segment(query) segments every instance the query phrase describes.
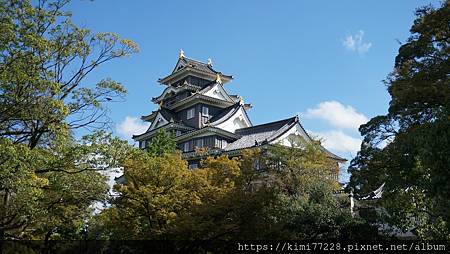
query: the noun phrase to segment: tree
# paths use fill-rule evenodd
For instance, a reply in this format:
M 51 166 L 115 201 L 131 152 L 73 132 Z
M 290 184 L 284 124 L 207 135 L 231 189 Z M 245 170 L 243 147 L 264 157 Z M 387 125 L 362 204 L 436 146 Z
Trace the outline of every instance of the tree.
M 167 143 L 172 143 L 174 138 L 160 131 L 152 141 L 149 151 L 162 151 L 157 153 L 134 149 L 130 151 L 122 164 L 124 168 L 125 184 L 114 186 L 119 195 L 112 201 L 112 207 L 105 210 L 90 223 L 90 237 L 97 239 L 200 239 L 205 240 L 228 239 L 235 239 L 245 231 L 248 239 L 253 232 L 249 222 L 258 218 L 257 213 L 263 209 L 266 202 L 272 199 L 262 197 L 263 191 L 255 192 L 251 190 L 251 185 L 256 175 L 250 162 L 250 156 L 245 156 L 246 160 L 229 159 L 226 155 L 215 158 L 209 157 L 202 162 L 203 167 L 195 170 L 189 170 L 186 161 L 181 158 L 181 154 L 171 149 L 167 149 Z M 155 140 L 165 140 L 165 142 L 152 142 Z
M 292 137 L 292 147 L 274 146 L 267 149 L 247 149 L 240 158 L 229 158 L 225 155 L 205 158 L 201 163 L 201 168 L 190 171 L 179 153 L 165 153 L 159 156 L 137 149 L 130 153 L 123 165 L 127 184 L 115 186 L 119 194 L 112 203 L 112 207 L 105 210 L 91 223 L 90 232 L 92 239 L 154 239 L 201 240 L 217 243 L 217 240 L 262 239 L 327 239 L 340 237 L 357 238 L 354 230 L 365 223 L 351 219 L 349 208 L 343 207 L 340 201 L 332 194 L 337 187 L 337 183 L 331 176 L 335 171 L 336 164 L 325 155 L 318 143 L 309 143 L 300 137 Z M 198 246 L 194 243 L 177 247 L 190 250 L 201 248 L 205 251 L 206 246 Z M 215 244 L 214 249 L 220 247 Z
M 195 191 L 188 186 L 199 183 L 192 182 L 192 172 L 188 170 L 186 161 L 182 160 L 179 153 L 166 154 L 156 157 L 144 151 L 136 149 L 131 152 L 123 163 L 125 177 L 127 181 L 124 185 L 116 185 L 115 189 L 119 194 L 117 198 L 112 201 L 113 206 L 103 211 L 99 222 L 101 238 L 112 239 L 164 239 L 167 229 L 179 214 L 189 208 L 190 204 L 194 203 L 198 201 Z
M 106 78 L 94 86 L 84 84 L 85 77 L 100 65 L 113 59 L 126 56 L 137 51 L 137 47 L 131 40 L 121 39 L 113 33 L 105 33 L 93 34 L 89 30 L 79 28 L 71 22 L 69 13 L 62 10 L 69 0 L 43 1 L 38 1 L 37 6 L 32 6 L 29 1 L 10 0 L 0 2 L 0 13 L 2 37 L 0 41 L 0 137 L 8 138 L 15 143 L 25 143 L 31 148 L 41 145 L 47 145 L 56 135 L 68 135 L 70 131 L 84 127 L 88 128 L 101 127 L 106 123 L 105 110 L 103 103 L 114 99 L 121 98 L 126 91 L 120 83 Z
M 89 30 L 77 27 L 70 21 L 70 13 L 63 10 L 69 0 L 39 1 L 34 6 L 28 1 L 10 0 L 0 2 L 0 105 L 0 144 L 2 149 L 0 164 L 0 207 L 2 215 L 0 219 L 0 239 L 9 238 L 31 238 L 46 239 L 53 237 L 74 238 L 93 201 L 104 198 L 106 190 L 104 178 L 97 171 L 115 165 L 117 156 L 127 149 L 124 143 L 101 132 L 95 133 L 82 141 L 74 139 L 74 132 L 81 128 L 94 129 L 101 129 L 108 123 L 106 102 L 122 99 L 126 91 L 120 83 L 107 78 L 94 85 L 86 84 L 85 77 L 105 62 L 137 52 L 137 47 L 131 40 L 121 39 L 116 35 L 111 33 L 92 34 Z
M 177 147 L 176 146 L 176 142 L 175 140 L 170 133 L 166 132 L 164 129 L 160 129 L 157 133 L 152 139 L 147 149 L 149 153 L 153 156 L 162 156 L 163 154 L 167 154 L 174 153 Z
M 269 209 L 265 224 L 271 226 L 264 229 L 266 239 L 295 239 L 299 240 L 312 239 L 367 239 L 376 238 L 376 230 L 367 230 L 365 235 L 357 234 L 362 225 L 367 228 L 372 228 L 363 221 L 353 219 L 346 201 L 336 197 L 335 192 L 341 188 L 333 176 L 338 169 L 336 162 L 329 158 L 320 145 L 320 141 L 307 142 L 302 136 L 289 136 L 290 146 L 275 145 L 269 148 L 262 158 L 267 167 L 268 181 L 275 190 L 276 195 L 273 207 Z
M 255 170 L 253 161 L 260 155 L 260 150 L 247 150 L 241 158 L 230 158 L 224 155 L 217 157 L 208 157 L 202 161 L 202 168 L 193 171 L 196 183 L 200 183 L 196 188 L 200 200 L 189 208 L 187 213 L 182 213 L 172 225 L 169 234 L 172 239 L 189 240 L 201 240 L 211 242 L 219 240 L 258 239 L 264 239 L 268 209 L 275 202 L 273 189 L 262 186 L 264 176 Z M 216 251 L 219 246 L 213 246 Z M 204 248 L 208 246 L 200 246 Z
M 361 194 L 367 193 L 384 183 L 386 188 L 381 204 L 387 211 L 386 221 L 404 230 L 414 230 L 420 238 L 429 239 L 450 238 L 450 188 L 448 184 L 450 177 L 450 162 L 448 154 L 450 147 L 450 84 L 449 80 L 450 68 L 449 56 L 450 52 L 450 1 L 444 1 L 439 9 L 428 6 L 417 9 L 416 13 L 417 17 L 411 29 L 411 36 L 400 48 L 395 61 L 395 68 L 385 82 L 391 98 L 388 114 L 372 118 L 368 123 L 361 126 L 360 131 L 364 138 L 361 150 L 351 164 L 349 169 L 352 174 L 350 184 Z
M 337 182 L 332 176 L 339 170 L 337 163 L 331 159 L 324 153 L 319 141 L 307 142 L 302 136 L 292 135 L 289 139 L 290 146 L 287 147 L 279 144 L 274 145 L 268 149 L 266 156 L 262 158 L 273 176 L 276 176 L 274 180 L 276 184 L 281 190 L 293 195 L 307 195 L 309 190 L 311 190 L 316 183 L 323 182 L 330 186 L 332 190 L 336 190 L 340 187 Z

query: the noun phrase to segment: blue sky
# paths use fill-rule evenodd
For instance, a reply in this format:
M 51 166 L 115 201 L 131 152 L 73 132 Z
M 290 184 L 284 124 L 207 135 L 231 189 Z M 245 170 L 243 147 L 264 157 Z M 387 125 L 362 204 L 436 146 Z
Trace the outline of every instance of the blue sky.
M 397 40 L 404 42 L 408 36 L 416 8 L 431 3 L 438 5 L 438 1 L 415 1 L 407 0 L 385 1 L 306 1 L 292 0 L 282 1 L 240 0 L 220 1 L 216 0 L 200 1 L 163 1 L 75 0 L 66 8 L 72 11 L 74 22 L 95 32 L 114 32 L 125 38 L 135 41 L 140 46 L 140 53 L 127 58 L 108 63 L 87 78 L 87 82 L 95 82 L 106 77 L 110 77 L 122 83 L 129 91 L 126 102 L 110 106 L 115 133 L 125 138 L 132 132 L 145 128 L 138 118 L 157 108 L 149 100 L 160 94 L 164 87 L 155 81 L 169 74 L 177 60 L 180 49 L 184 50 L 187 57 L 205 61 L 212 57 L 215 69 L 234 76 L 234 80 L 224 87 L 233 94 L 239 94 L 255 107 L 248 112 L 254 124 L 258 124 L 285 118 L 298 114 L 304 127 L 312 133 L 325 139 L 324 144 L 332 151 L 348 159 L 356 154 L 360 140 L 356 126 L 375 116 L 387 112 L 389 97 L 382 80 L 392 71 L 394 59 L 400 46 Z

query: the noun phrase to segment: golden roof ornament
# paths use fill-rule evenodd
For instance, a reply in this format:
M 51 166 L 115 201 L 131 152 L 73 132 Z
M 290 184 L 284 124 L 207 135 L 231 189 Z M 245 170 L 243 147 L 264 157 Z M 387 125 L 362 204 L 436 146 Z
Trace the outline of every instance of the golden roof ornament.
M 211 58 L 208 58 L 207 61 L 207 65 L 211 67 L 213 66 L 213 63 Z
M 184 52 L 181 48 L 180 50 L 179 57 L 181 59 L 185 57 Z
M 223 84 L 222 81 L 222 80 L 219 73 L 217 73 L 216 76 L 216 83 Z

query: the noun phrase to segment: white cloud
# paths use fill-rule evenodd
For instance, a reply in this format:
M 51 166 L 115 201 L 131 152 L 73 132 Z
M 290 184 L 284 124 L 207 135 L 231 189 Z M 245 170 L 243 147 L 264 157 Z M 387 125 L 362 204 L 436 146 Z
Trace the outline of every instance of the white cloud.
M 365 31 L 361 30 L 354 35 L 350 35 L 345 38 L 342 43 L 345 48 L 351 51 L 353 51 L 357 52 L 361 55 L 366 54 L 364 53 L 368 52 L 372 45 L 372 43 L 370 42 L 363 42 L 364 32 Z
M 336 101 L 326 101 L 320 103 L 314 107 L 306 110 L 304 117 L 308 118 L 317 119 L 322 119 L 327 121 L 331 125 L 339 128 L 354 129 L 358 129 L 360 125 L 365 123 L 369 120 L 366 116 L 361 113 L 357 112 L 354 108 L 349 105 L 346 106 Z
M 149 127 L 149 123 L 145 123 L 140 120 L 137 118 L 129 116 L 127 116 L 124 121 L 117 125 L 116 128 L 117 132 L 123 137 L 129 139 L 131 139 L 132 135 L 136 135 L 144 133 L 148 128 Z
M 320 138 L 323 142 L 322 144 L 325 148 L 340 152 L 349 153 L 354 157 L 359 150 L 361 143 L 361 139 L 355 138 L 346 134 L 339 130 L 331 130 L 324 132 L 319 132 L 307 131 L 312 135 Z

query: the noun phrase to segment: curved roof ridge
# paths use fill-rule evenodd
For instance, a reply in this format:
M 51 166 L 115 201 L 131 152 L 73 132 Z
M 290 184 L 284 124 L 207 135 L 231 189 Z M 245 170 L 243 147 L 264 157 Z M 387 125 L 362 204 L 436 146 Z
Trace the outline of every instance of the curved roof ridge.
M 184 84 L 182 85 L 177 87 L 169 86 L 165 88 L 161 94 L 161 95 L 152 98 L 152 101 L 156 103 L 157 102 L 164 99 L 164 96 L 169 93 L 173 91 L 173 92 L 178 93 L 182 91 L 187 90 L 197 91 L 201 89 L 201 87 L 190 84 Z
M 247 127 L 239 129 L 236 130 L 236 133 L 246 135 L 254 133 L 262 132 L 270 130 L 278 130 L 287 124 L 294 123 L 292 122 L 298 121 L 298 117 L 294 116 L 289 118 L 263 124 L 251 126 L 252 127 Z
M 208 120 L 212 126 L 222 123 L 230 118 L 238 111 L 240 107 L 242 107 L 243 106 L 238 103 L 236 103 L 224 109 L 217 115 Z
M 183 134 L 177 137 L 177 140 L 182 140 L 190 137 L 200 133 L 207 132 L 218 132 L 223 133 L 229 136 L 233 137 L 237 139 L 241 137 L 241 136 L 232 132 L 230 132 L 226 130 L 212 126 L 208 126 L 200 129 L 194 129 Z
M 208 69 L 212 72 L 216 74 L 218 73 L 222 74 L 221 72 L 217 71 L 210 66 L 209 64 L 192 58 L 186 57 L 185 56 L 181 58 L 180 57 L 172 72 L 172 74 L 181 70 L 187 67 L 191 67 L 189 65 L 189 63 L 193 63 L 198 65 L 202 65 L 204 67 Z M 185 65 L 181 68 L 176 68 L 179 66 L 179 62 L 182 61 L 187 65 Z
M 298 117 L 293 117 L 294 119 L 293 123 L 292 121 L 289 121 L 279 129 L 275 131 L 273 135 L 268 138 L 268 142 L 270 142 L 276 139 L 281 136 L 292 128 L 295 124 L 299 123 Z M 289 118 L 289 120 L 293 119 L 291 118 Z
M 189 132 L 196 129 L 192 127 L 178 123 L 170 122 L 169 122 L 165 124 L 157 127 L 151 130 L 146 129 L 148 130 L 147 131 L 141 134 L 133 135 L 132 137 L 133 139 L 138 138 L 142 136 L 147 135 L 153 133 L 154 133 L 159 130 L 165 128 L 169 126 L 173 126 L 178 127 L 181 129 L 185 129 L 190 131 Z

